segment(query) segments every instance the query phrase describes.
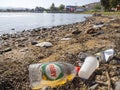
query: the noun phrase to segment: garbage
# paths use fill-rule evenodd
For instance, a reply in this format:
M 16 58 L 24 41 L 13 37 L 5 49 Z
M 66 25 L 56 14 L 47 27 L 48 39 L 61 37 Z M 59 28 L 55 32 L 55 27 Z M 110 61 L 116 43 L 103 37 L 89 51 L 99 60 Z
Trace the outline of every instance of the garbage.
M 48 42 L 44 42 L 36 44 L 36 46 L 41 47 L 52 47 L 53 46 L 52 43 Z
M 104 26 L 104 24 L 99 24 L 101 25 L 93 25 L 94 30 L 95 29 L 98 29 Z
M 76 67 L 71 64 L 63 62 L 50 62 L 48 63 L 32 64 L 29 66 L 29 71 L 30 85 L 32 89 L 42 89 L 49 86 L 52 87 L 53 87 L 64 84 L 65 83 L 68 81 L 72 80 L 76 75 L 77 73 L 80 69 L 80 67 Z
M 108 50 L 103 51 L 95 54 L 98 60 L 102 62 L 107 62 L 111 59 L 112 59 L 115 53 L 116 52 L 112 49 L 108 49 Z
M 96 57 L 92 56 L 87 56 L 89 57 L 86 57 L 84 62 L 79 72 L 78 71 L 78 75 L 80 78 L 87 79 L 90 77 L 95 70 L 95 69 L 99 67 L 99 62 Z
M 98 29 L 104 26 L 104 23 L 103 22 L 99 22 L 93 25 L 94 30 L 95 29 Z

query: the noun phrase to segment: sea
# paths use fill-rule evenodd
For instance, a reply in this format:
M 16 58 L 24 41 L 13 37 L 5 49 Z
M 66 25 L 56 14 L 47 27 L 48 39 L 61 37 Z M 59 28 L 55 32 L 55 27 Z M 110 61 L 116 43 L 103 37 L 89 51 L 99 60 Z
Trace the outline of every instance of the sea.
M 65 25 L 74 23 L 79 22 L 81 22 L 85 20 L 85 16 L 86 17 L 92 16 L 89 14 L 82 14 L 66 13 L 17 13 L 19 12 L 13 13 L 6 13 L 8 12 L 2 13 L 1 11 L 0 16 L 0 35 L 9 33 L 10 34 L 11 34 L 23 31 L 24 30 L 31 30 L 37 28 L 49 28 L 55 26 Z

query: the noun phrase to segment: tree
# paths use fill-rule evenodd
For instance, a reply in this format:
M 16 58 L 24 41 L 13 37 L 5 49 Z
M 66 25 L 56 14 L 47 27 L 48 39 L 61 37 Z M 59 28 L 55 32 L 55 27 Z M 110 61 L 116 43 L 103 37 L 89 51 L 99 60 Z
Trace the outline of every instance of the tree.
M 50 10 L 54 11 L 55 9 L 55 4 L 53 2 L 51 6 L 50 5 Z
M 111 9 L 113 6 L 114 8 L 118 5 L 120 5 L 120 0 L 109 0 L 110 2 Z
M 101 0 L 101 5 L 103 6 L 105 11 L 109 11 L 110 9 L 110 1 L 108 0 Z
M 59 6 L 59 10 L 62 11 L 63 11 L 65 7 L 66 6 L 62 4 Z
M 99 5 L 95 5 L 94 9 L 97 10 L 101 10 L 101 6 Z

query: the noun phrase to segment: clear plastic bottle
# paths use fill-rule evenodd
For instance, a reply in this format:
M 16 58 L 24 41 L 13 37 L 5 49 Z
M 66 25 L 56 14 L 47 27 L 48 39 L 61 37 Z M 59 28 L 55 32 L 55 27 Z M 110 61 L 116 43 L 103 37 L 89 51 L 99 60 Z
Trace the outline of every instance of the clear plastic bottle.
M 48 86 L 53 87 L 64 84 L 65 83 L 68 81 L 72 80 L 76 75 L 80 68 L 81 67 L 76 67 L 71 64 L 63 62 L 51 62 L 47 63 L 33 64 L 29 66 L 29 75 L 31 88 L 34 90 L 38 90 Z

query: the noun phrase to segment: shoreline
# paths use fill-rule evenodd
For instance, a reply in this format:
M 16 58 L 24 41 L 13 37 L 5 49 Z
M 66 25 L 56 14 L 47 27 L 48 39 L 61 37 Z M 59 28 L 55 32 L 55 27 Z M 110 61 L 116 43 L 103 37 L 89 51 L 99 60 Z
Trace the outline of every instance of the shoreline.
M 119 31 L 120 25 L 119 26 L 120 20 L 120 18 L 109 17 L 105 16 L 93 16 L 86 19 L 86 20 L 82 22 L 78 22 L 74 24 L 65 25 L 53 27 L 51 28 L 46 28 L 29 31 L 22 31 L 21 33 L 17 34 L 8 34 L 0 36 L 0 66 L 1 64 L 0 71 L 1 76 L 0 81 L 0 87 L 3 89 L 15 89 L 22 90 L 26 89 L 30 89 L 29 85 L 28 68 L 29 65 L 34 63 L 38 63 L 55 61 L 59 61 L 71 63 L 71 64 L 76 65 L 76 61 L 81 59 L 80 53 L 85 53 L 93 55 L 98 52 L 111 48 L 115 49 L 116 53 L 115 58 L 113 58 L 110 62 L 105 64 L 101 64 L 100 68 L 99 69 L 95 71 L 95 76 L 91 79 L 93 80 L 88 80 L 89 84 L 84 83 L 84 81 L 79 78 L 77 78 L 78 82 L 77 80 L 73 89 L 71 85 L 74 83 L 71 81 L 55 90 L 59 90 L 61 89 L 66 90 L 69 85 L 70 89 L 70 90 L 74 90 L 77 88 L 82 89 L 80 90 L 85 90 L 85 88 L 89 89 L 91 87 L 91 83 L 96 81 L 107 82 L 107 78 L 105 74 L 104 75 L 105 71 L 108 71 L 111 79 L 111 83 L 115 83 L 120 80 L 119 73 L 119 67 L 116 66 L 120 64 L 119 60 L 120 54 L 120 46 L 119 42 L 120 38 L 120 29 Z M 52 43 L 53 47 L 37 47 L 36 44 L 42 42 L 48 42 Z M 100 84 L 98 84 L 97 87 L 99 89 L 108 90 L 108 87 Z M 115 69 L 112 69 L 111 65 L 114 65 Z M 98 25 L 102 25 L 99 28 Z M 114 89 L 115 88 L 111 86 L 111 88 L 113 88 Z M 112 78 L 116 78 L 115 80 Z M 105 66 L 108 65 L 109 67 Z

